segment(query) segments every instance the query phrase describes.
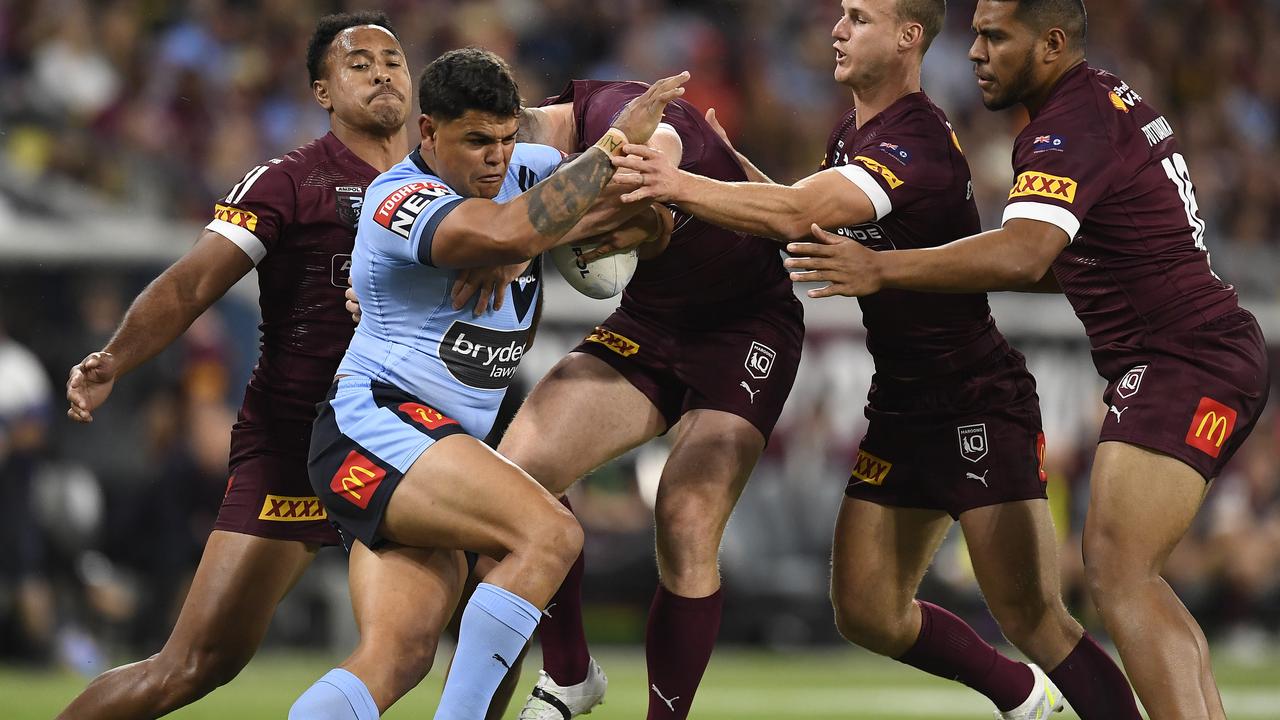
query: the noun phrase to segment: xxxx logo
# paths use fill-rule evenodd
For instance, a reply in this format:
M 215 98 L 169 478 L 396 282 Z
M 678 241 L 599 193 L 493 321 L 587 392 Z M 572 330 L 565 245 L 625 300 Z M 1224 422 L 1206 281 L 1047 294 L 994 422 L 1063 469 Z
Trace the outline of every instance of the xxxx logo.
M 258 221 L 258 217 L 253 213 L 249 211 L 236 208 L 221 204 L 215 204 L 214 218 L 241 227 L 250 231 L 255 231 Z
M 882 485 L 893 464 L 880 458 L 860 449 L 851 475 L 856 479 L 874 485 Z
M 331 481 L 330 486 L 332 491 L 362 509 L 366 509 L 377 487 L 386 475 L 386 471 L 357 451 L 352 449 Z
M 623 357 L 628 357 L 637 353 L 640 348 L 639 344 L 621 335 L 598 325 L 586 339 L 587 342 L 593 342 L 601 344 Z
M 292 522 L 318 520 L 327 519 L 327 512 L 317 497 L 301 497 L 269 495 L 265 497 L 258 519 L 262 520 Z
M 1018 175 L 1015 185 L 1009 194 L 1009 199 L 1026 196 L 1040 196 L 1072 203 L 1075 197 L 1078 183 L 1070 178 L 1035 172 L 1025 172 Z

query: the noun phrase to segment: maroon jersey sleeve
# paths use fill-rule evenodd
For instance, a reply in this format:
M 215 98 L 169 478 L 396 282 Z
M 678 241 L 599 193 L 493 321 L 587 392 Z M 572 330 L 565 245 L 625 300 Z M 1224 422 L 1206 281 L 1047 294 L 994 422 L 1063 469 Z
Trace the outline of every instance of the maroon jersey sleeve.
M 845 151 L 850 157 L 833 169 L 862 189 L 871 201 L 876 213 L 875 221 L 881 220 L 896 209 L 915 208 L 933 204 L 952 189 L 956 180 L 951 153 L 951 144 L 956 142 L 951 132 L 945 140 L 940 136 L 938 119 L 922 107 L 899 117 L 898 121 L 873 133 L 863 142 Z
M 1046 113 L 1032 121 L 1015 140 L 1013 159 L 1015 182 L 1010 191 L 1002 223 L 1018 217 L 1050 223 L 1060 228 L 1071 238 L 1075 238 L 1086 215 L 1110 190 L 1119 158 L 1103 128 L 1098 127 L 1091 105 L 1083 105 L 1064 113 Z
M 278 240 L 283 229 L 295 222 L 296 183 L 283 168 L 279 159 L 273 159 L 265 164 L 254 167 L 222 198 L 215 203 L 213 219 L 205 228 L 225 236 L 243 250 L 257 265 Z

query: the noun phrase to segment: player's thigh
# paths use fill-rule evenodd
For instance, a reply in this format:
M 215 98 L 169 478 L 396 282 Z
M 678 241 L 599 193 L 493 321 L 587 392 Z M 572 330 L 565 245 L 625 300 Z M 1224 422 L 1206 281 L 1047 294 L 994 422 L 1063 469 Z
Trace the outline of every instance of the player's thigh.
M 1098 445 L 1091 477 L 1090 505 L 1084 535 L 1084 557 L 1086 566 L 1102 564 L 1111 567 L 1123 567 L 1147 577 L 1158 575 L 1165 561 L 1190 526 L 1207 492 L 1208 484 L 1196 469 L 1178 459 L 1137 446 L 1118 442 L 1103 442 Z
M 372 551 L 359 541 L 353 543 L 350 554 L 349 577 L 353 609 L 363 644 L 383 653 L 398 652 L 406 645 L 430 645 L 429 649 L 434 655 L 434 646 L 456 607 L 466 580 L 467 564 L 462 551 L 433 548 L 415 548 L 390 543 Z
M 664 538 L 673 539 L 685 534 L 718 533 L 722 531 L 765 445 L 765 438 L 754 425 L 737 415 L 715 410 L 693 410 L 682 416 L 677 436 L 660 478 L 655 509 L 660 547 L 664 545 Z
M 222 663 L 247 662 L 261 642 L 278 603 L 301 576 L 314 558 L 316 549 L 298 541 L 269 539 L 245 534 L 215 530 L 211 533 L 174 629 L 161 654 L 177 660 L 205 656 Z
M 659 411 L 645 395 L 610 365 L 589 354 L 574 351 L 562 359 L 538 383 L 523 404 L 508 428 L 498 450 L 558 495 L 576 480 L 597 467 L 665 431 L 666 423 Z
M 381 532 L 388 539 L 400 544 L 416 547 L 464 548 L 500 559 L 550 524 L 560 526 L 565 519 L 576 526 L 567 510 L 545 489 L 512 462 L 469 435 L 455 434 L 435 442 L 416 459 L 400 481 L 389 501 L 382 521 Z
M 908 606 L 952 522 L 944 511 L 937 510 L 886 506 L 846 496 L 841 506 L 835 527 L 832 563 L 832 599 L 838 608 L 851 605 L 865 608 L 872 613 L 894 612 Z
M 1059 547 L 1047 500 L 1031 499 L 975 508 L 962 513 L 959 518 L 979 586 L 993 611 L 1016 606 L 1044 608 L 1046 604 L 1057 603 L 1060 590 Z

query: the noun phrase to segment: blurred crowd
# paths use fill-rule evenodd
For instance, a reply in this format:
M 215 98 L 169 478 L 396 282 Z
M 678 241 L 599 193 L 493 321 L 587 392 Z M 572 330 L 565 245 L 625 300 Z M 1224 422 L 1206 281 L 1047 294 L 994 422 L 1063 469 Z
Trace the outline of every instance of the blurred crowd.
M 529 103 L 554 94 L 572 77 L 652 79 L 687 67 L 693 74 L 686 99 L 716 112 L 739 148 L 780 181 L 814 172 L 833 121 L 849 106 L 849 95 L 831 81 L 830 29 L 838 16 L 838 0 L 546 0 L 327 2 L 308 0 L 8 0 L 0 5 L 0 217 L 85 218 L 144 215 L 198 223 L 247 169 L 325 132 L 328 119 L 312 100 L 302 57 L 315 20 L 326 11 L 381 6 L 393 19 L 415 72 L 445 49 L 482 45 L 510 59 Z M 220 304 L 143 375 L 122 382 L 95 424 L 78 428 L 62 418 L 61 384 L 70 365 L 105 342 L 130 299 L 159 268 L 31 270 L 0 262 L 0 419 L 0 483 L 6 498 L 0 529 L 0 654 L 99 668 L 104 647 L 151 653 L 164 638 L 224 491 L 228 432 L 256 347 L 252 301 L 234 298 Z M 1280 244 L 1280 181 L 1270 169 L 1280 161 L 1280 73 L 1280 4 L 1271 0 L 1112 0 L 1090 3 L 1090 60 L 1121 75 L 1170 118 L 1188 158 L 1216 265 L 1251 297 L 1274 301 Z M 862 429 L 861 406 L 870 370 L 858 327 L 811 335 L 797 389 L 725 539 L 726 639 L 775 643 L 835 640 L 826 594 L 831 520 Z M 1214 636 L 1280 642 L 1280 428 L 1271 412 L 1224 476 L 1170 566 L 1170 579 Z M 651 557 L 652 468 L 661 465 L 661 443 L 592 476 L 574 502 L 588 530 L 588 601 L 625 611 L 588 618 L 620 639 L 634 639 L 655 577 Z M 1105 408 L 1091 404 L 1096 383 L 1081 335 L 1068 343 L 1014 339 L 1032 360 L 1050 426 L 1052 494 L 1063 537 L 1066 585 L 1074 611 L 1089 617 L 1079 570 L 1079 539 L 1093 439 Z M 995 225 L 1011 180 L 1009 147 L 1026 119 L 1019 110 L 991 113 L 982 108 L 966 57 L 971 4 L 952 2 L 946 28 L 925 61 L 925 87 L 950 116 L 969 157 L 986 226 Z M 924 592 L 981 616 L 981 602 L 956 542 L 943 552 Z M 553 321 L 521 371 L 531 381 L 577 338 L 582 328 Z M 303 584 L 298 638 L 315 638 L 317 626 L 347 611 Z

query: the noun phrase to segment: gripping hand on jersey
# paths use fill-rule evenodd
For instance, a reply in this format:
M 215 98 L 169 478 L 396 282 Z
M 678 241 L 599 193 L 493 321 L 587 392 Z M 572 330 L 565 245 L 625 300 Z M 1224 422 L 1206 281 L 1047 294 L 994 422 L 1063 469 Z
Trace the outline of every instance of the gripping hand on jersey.
M 471 268 L 460 270 L 451 291 L 452 308 L 459 311 L 472 297 L 476 298 L 473 316 L 479 317 L 488 311 L 491 303 L 493 312 L 500 310 L 504 304 L 506 287 L 523 273 L 529 262 L 508 265 Z
M 819 298 L 837 296 L 860 297 L 878 292 L 882 287 L 878 265 L 877 253 L 858 242 L 827 231 L 814 224 L 810 230 L 817 242 L 787 244 L 786 250 L 793 256 L 784 262 L 785 267 L 792 271 L 789 276 L 793 282 L 827 282 L 827 286 L 807 291 L 809 297 Z
M 105 352 L 94 352 L 70 370 L 66 393 L 69 404 L 67 414 L 70 419 L 84 423 L 93 422 L 92 412 L 104 403 L 112 390 L 118 373 L 115 355 Z

